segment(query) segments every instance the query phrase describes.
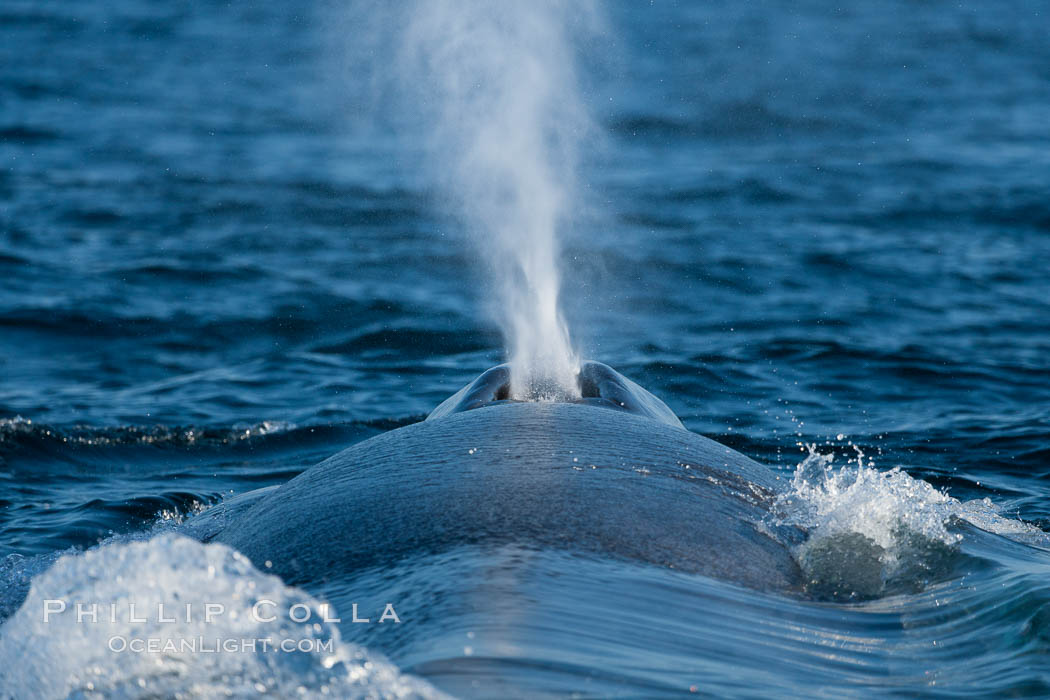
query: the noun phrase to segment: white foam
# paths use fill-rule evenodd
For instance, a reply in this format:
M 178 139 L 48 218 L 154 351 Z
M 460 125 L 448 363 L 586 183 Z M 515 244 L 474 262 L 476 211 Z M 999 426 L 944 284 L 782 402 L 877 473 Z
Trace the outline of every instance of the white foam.
M 1050 550 L 1050 534 L 1036 526 L 1018 519 L 1003 516 L 1003 509 L 988 498 L 957 503 L 952 511 L 955 516 L 987 532 L 993 533 L 1021 543 Z
M 921 588 L 926 579 L 937 577 L 949 563 L 950 555 L 962 540 L 962 535 L 951 530 L 952 519 L 964 520 L 984 530 L 1030 543 L 1033 537 L 1046 542 L 1050 537 L 1034 526 L 1001 516 L 990 500 L 962 502 L 897 468 L 881 472 L 855 447 L 856 457 L 839 468 L 833 467 L 834 455 L 818 453 L 810 444 L 806 458 L 796 468 L 789 490 L 778 498 L 775 511 L 781 522 L 803 528 L 809 537 L 795 549 L 796 558 L 807 577 L 810 589 L 835 597 L 873 596 L 886 592 L 888 584 Z
M 169 532 L 145 541 L 115 542 L 81 554 L 63 556 L 33 581 L 24 604 L 0 629 L 0 696 L 45 698 L 88 697 L 368 697 L 436 697 L 441 694 L 421 680 L 402 674 L 394 665 L 366 649 L 343 642 L 334 622 L 324 620 L 338 614 L 307 594 L 255 569 L 247 559 L 222 544 L 204 544 Z M 155 646 L 156 653 L 118 650 L 133 638 Z M 44 619 L 45 601 L 63 601 L 67 608 Z M 223 612 L 206 621 L 206 604 L 223 605 Z M 236 651 L 206 651 L 227 644 L 240 644 Z M 78 622 L 75 605 L 79 602 L 88 613 Z M 293 643 L 293 651 L 280 650 L 285 639 Z M 254 648 L 243 649 L 245 640 L 255 640 Z M 92 621 L 91 605 L 96 604 L 97 623 Z M 253 615 L 254 604 L 268 601 Z M 271 640 L 265 648 L 258 640 Z

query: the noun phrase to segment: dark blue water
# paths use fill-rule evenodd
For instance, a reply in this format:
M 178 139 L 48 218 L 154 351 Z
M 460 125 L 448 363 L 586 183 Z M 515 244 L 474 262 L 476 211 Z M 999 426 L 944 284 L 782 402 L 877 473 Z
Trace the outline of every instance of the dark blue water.
M 1050 695 L 1050 558 L 1038 529 L 1050 530 L 1050 47 L 1050 11 L 1034 1 L 922 2 L 619 3 L 610 8 L 603 36 L 587 39 L 587 96 L 602 133 L 588 149 L 581 178 L 593 197 L 563 240 L 565 313 L 584 355 L 608 363 L 664 399 L 687 426 L 792 476 L 811 442 L 843 464 L 857 444 L 879 473 L 898 467 L 962 504 L 989 499 L 981 511 L 991 533 L 944 515 L 954 552 L 969 562 L 847 602 L 793 603 L 710 582 L 704 605 L 689 581 L 670 592 L 674 610 L 741 607 L 701 645 L 653 640 L 620 650 L 618 679 L 593 691 L 642 695 L 698 688 L 719 694 L 841 692 Z M 374 109 L 361 101 L 352 47 L 362 39 L 352 13 L 334 3 L 168 5 L 134 0 L 92 4 L 7 0 L 0 9 L 0 537 L 9 615 L 52 553 L 144 531 L 251 489 L 279 483 L 351 443 L 418 420 L 464 383 L 503 358 L 500 331 L 483 309 L 491 293 L 478 254 L 434 194 L 414 135 L 376 127 Z M 870 491 L 878 508 L 908 515 L 911 497 L 877 484 Z M 407 670 L 425 673 L 379 637 L 366 641 Z M 698 613 L 677 623 L 670 640 L 711 622 Z M 722 663 L 707 652 L 734 646 Z

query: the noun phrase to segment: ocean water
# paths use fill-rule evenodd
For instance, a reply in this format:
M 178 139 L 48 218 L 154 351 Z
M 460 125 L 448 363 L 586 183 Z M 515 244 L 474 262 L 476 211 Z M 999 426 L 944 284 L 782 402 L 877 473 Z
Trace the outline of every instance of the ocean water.
M 564 313 L 583 357 L 604 361 L 662 398 L 690 428 L 771 466 L 789 485 L 775 515 L 810 532 L 795 554 L 813 583 L 805 597 L 760 594 L 710 580 L 634 567 L 573 569 L 547 551 L 536 570 L 566 574 L 565 594 L 552 609 L 595 625 L 586 636 L 545 631 L 565 662 L 516 666 L 514 686 L 532 692 L 614 694 L 1050 696 L 1050 60 L 1050 9 L 1023 1 L 612 3 L 600 34 L 583 41 L 584 96 L 599 130 L 584 144 L 578 217 L 562 235 Z M 231 599 L 248 583 L 284 601 L 319 602 L 264 575 L 221 546 L 178 537 L 197 513 L 240 493 L 280 483 L 352 443 L 415 421 L 504 355 L 484 263 L 426 174 L 424 144 L 379 120 L 360 95 L 360 14 L 334 2 L 180 5 L 131 0 L 96 3 L 8 0 L 0 8 L 0 619 L 0 694 L 30 698 L 52 658 L 114 696 L 271 692 L 416 694 L 471 691 L 442 681 L 445 669 L 406 653 L 405 634 L 346 626 L 316 632 L 338 642 L 336 656 L 286 667 L 194 667 L 155 678 L 147 668 L 120 671 L 95 657 L 100 641 L 72 634 L 38 643 L 25 596 L 146 594 L 135 574 L 149 568 L 192 600 L 211 593 Z M 587 616 L 595 597 L 624 611 L 616 621 Z M 448 656 L 483 678 L 491 667 L 456 648 Z M 455 576 L 459 559 L 411 576 Z M 220 586 L 192 576 L 201 565 L 218 567 Z M 572 576 L 606 583 L 583 597 Z M 49 698 L 73 692 L 56 683 Z

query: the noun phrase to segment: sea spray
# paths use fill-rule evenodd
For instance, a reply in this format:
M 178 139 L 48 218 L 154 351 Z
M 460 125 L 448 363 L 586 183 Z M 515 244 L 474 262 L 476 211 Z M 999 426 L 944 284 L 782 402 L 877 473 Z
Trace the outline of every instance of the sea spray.
M 578 146 L 592 127 L 582 96 L 575 61 L 579 35 L 596 27 L 596 13 L 585 3 L 551 1 L 495 3 L 472 0 L 435 0 L 412 4 L 401 25 L 397 70 L 404 105 L 420 110 L 433 168 L 454 212 L 477 241 L 488 262 L 496 294 L 494 300 L 511 362 L 511 392 L 516 399 L 576 398 L 579 363 L 559 303 L 559 232 L 569 221 L 578 192 L 577 179 Z
M 929 582 L 949 577 L 962 535 L 954 525 L 963 520 L 981 529 L 1023 543 L 1044 547 L 1050 546 L 1050 537 L 1035 526 L 1006 516 L 988 499 L 960 502 L 925 481 L 911 476 L 899 467 L 882 471 L 852 442 L 845 443 L 856 455 L 836 468 L 833 453 L 819 453 L 814 445 L 804 445 L 807 456 L 798 464 L 788 489 L 778 496 L 774 509 L 777 523 L 799 526 L 808 536 L 793 552 L 806 578 L 805 588 L 810 594 L 836 600 L 865 599 L 896 592 L 922 590 Z

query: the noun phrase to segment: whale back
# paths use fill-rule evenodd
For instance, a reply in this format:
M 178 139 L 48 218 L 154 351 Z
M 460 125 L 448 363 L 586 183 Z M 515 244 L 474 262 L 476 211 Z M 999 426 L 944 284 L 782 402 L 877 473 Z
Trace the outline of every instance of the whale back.
M 248 495 L 203 526 L 262 566 L 330 602 L 340 614 L 343 638 L 382 652 L 401 667 L 456 695 L 496 697 L 584 694 L 650 696 L 681 692 L 683 685 L 590 671 L 595 668 L 634 668 L 640 648 L 657 649 L 670 666 L 695 663 L 686 651 L 708 649 L 707 633 L 729 606 L 766 604 L 739 586 L 762 591 L 797 591 L 801 575 L 786 546 L 799 534 L 767 517 L 780 483 L 769 469 L 724 446 L 685 430 L 665 405 L 598 367 L 581 373 L 581 400 L 567 403 L 515 402 L 503 393 L 500 372 L 481 377 L 425 420 L 353 445 L 270 492 Z M 389 624 L 386 606 L 395 606 L 403 624 Z M 680 621 L 668 617 L 669 610 L 689 611 Z
M 502 402 L 400 428 L 352 446 L 294 478 L 239 514 L 216 536 L 292 583 L 335 583 L 365 569 L 469 546 L 493 548 L 511 546 L 625 560 L 701 574 L 762 590 L 790 588 L 796 584 L 799 571 L 783 543 L 771 537 L 764 517 L 779 484 L 769 469 L 722 445 L 685 430 L 641 416 L 582 403 L 534 403 Z

